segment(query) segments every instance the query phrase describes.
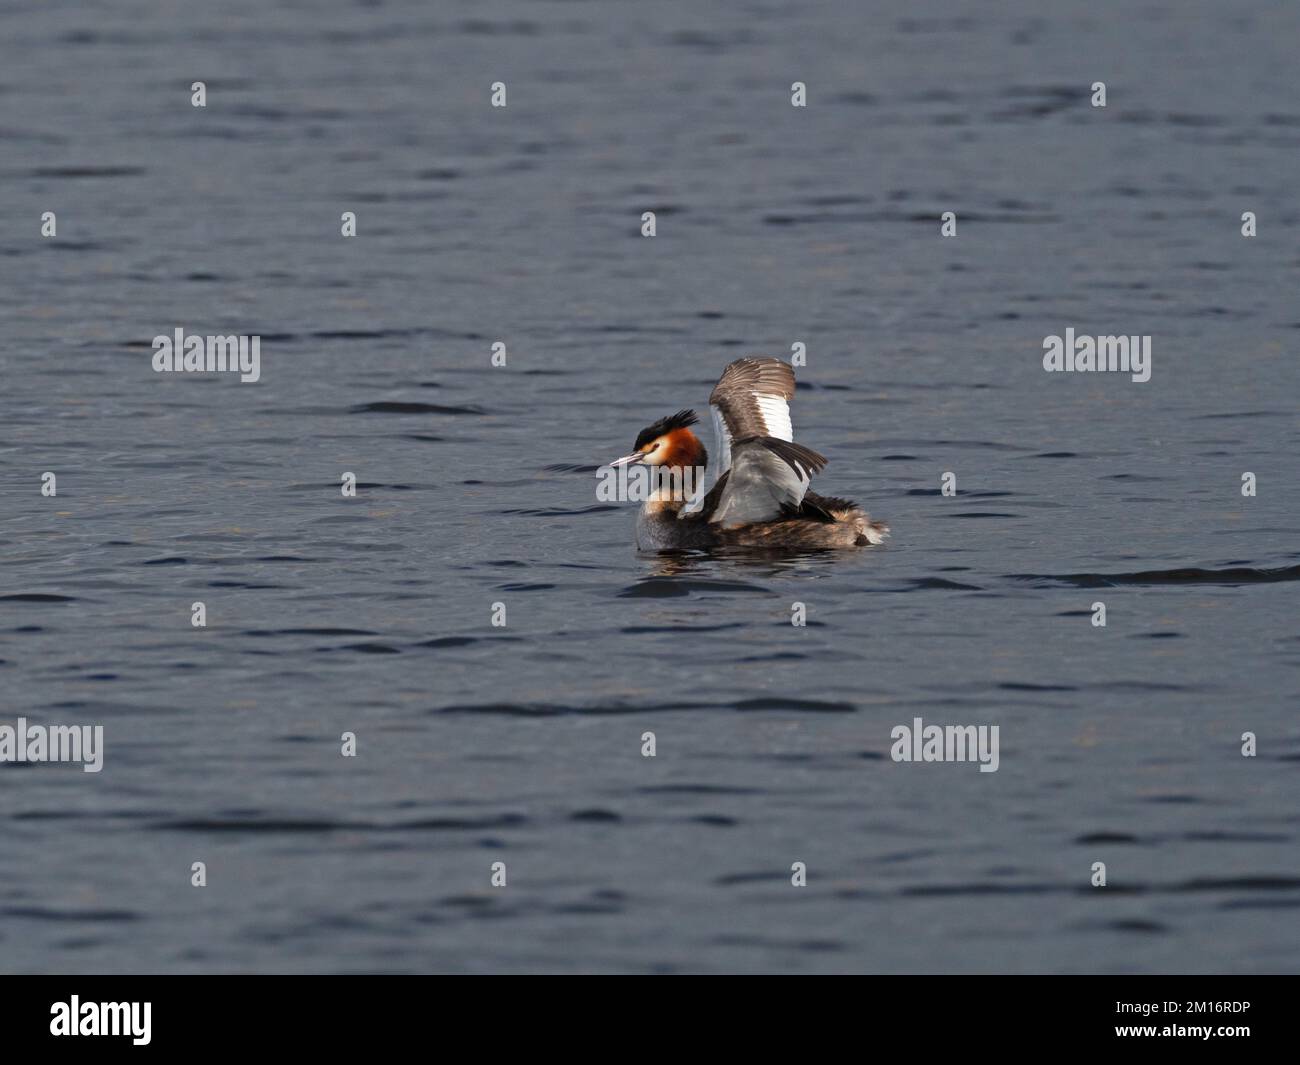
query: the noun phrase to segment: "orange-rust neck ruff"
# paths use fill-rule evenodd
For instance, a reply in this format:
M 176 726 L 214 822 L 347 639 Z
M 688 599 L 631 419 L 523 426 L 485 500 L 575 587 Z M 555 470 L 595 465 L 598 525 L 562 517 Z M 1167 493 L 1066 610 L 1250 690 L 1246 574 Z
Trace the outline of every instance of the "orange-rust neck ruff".
M 707 466 L 707 455 L 703 446 L 693 432 L 687 428 L 672 429 L 663 436 L 665 453 L 659 465 L 674 467 Z

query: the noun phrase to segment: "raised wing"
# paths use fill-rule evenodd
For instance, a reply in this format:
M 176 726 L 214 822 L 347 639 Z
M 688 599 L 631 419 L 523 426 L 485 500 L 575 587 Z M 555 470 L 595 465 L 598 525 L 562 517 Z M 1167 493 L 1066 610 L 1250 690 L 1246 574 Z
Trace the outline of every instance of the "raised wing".
M 705 500 L 706 520 L 727 526 L 776 520 L 799 510 L 811 478 L 825 466 L 826 458 L 802 445 L 768 436 L 754 436 L 736 441 L 732 450 L 733 463 L 730 470 L 714 489 L 718 494 L 715 502 Z
M 793 432 L 788 403 L 794 396 L 795 380 L 792 368 L 778 359 L 770 357 L 744 357 L 728 365 L 710 396 L 717 447 L 717 474 L 731 467 L 733 442 L 754 437 L 769 437 L 781 441 L 793 441 Z

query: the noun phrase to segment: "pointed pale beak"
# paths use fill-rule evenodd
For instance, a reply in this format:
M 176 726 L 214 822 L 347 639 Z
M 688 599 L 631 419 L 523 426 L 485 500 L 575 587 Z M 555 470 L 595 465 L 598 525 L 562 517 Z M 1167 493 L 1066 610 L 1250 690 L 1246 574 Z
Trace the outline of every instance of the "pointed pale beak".
M 638 452 L 618 459 L 608 464 L 613 468 L 626 467 L 643 463 L 646 456 L 642 452 Z

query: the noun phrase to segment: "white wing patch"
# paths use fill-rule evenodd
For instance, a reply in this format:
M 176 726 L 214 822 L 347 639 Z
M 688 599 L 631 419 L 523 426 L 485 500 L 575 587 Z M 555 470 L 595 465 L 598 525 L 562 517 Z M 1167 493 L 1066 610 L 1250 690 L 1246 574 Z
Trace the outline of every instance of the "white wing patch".
M 793 441 L 793 432 L 788 403 L 782 396 L 756 393 L 754 396 L 767 430 L 767 435 L 786 441 Z

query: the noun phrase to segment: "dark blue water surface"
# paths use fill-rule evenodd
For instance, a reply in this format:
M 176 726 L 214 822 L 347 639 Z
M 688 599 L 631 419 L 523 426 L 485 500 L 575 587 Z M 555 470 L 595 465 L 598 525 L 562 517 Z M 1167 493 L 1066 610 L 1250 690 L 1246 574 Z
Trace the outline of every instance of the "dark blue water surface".
M 0 555 L 0 722 L 102 724 L 105 768 L 0 764 L 0 969 L 19 972 L 696 971 L 1232 972 L 1299 968 L 1300 498 L 1298 494 L 1300 8 L 1279 3 L 693 3 L 135 3 L 11 3 L 0 16 Z M 724 364 L 743 354 L 789 355 L 796 341 L 808 349 L 793 410 L 798 439 L 831 459 L 818 489 L 854 498 L 894 527 L 888 545 L 835 558 L 651 557 L 633 551 L 634 507 L 597 502 L 594 473 L 655 419 L 706 399 Z M 261 380 L 152 372 L 150 340 L 174 331 L 261 335 Z M 893 762 L 890 730 L 914 720 L 1000 726 L 1000 768 Z M 1151 336 L 1152 378 L 1043 372 L 1043 338 L 1064 332 Z M 791 82 L 807 83 L 808 107 L 791 107 Z

